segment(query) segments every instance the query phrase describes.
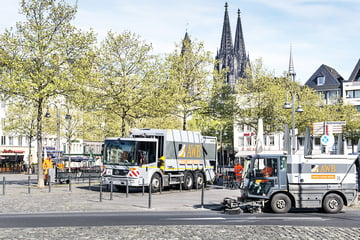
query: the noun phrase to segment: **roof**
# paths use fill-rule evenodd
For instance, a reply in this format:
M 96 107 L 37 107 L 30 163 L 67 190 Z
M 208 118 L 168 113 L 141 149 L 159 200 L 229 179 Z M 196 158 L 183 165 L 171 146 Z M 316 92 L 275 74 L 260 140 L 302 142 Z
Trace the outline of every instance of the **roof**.
M 348 80 L 347 81 L 347 82 L 356 81 L 360 81 L 358 80 L 360 76 L 360 59 L 359 59 L 353 70 L 353 71 L 350 76 Z
M 336 89 L 341 88 L 344 79 L 335 69 L 324 64 L 322 64 L 309 79 L 305 84 L 306 85 L 312 88 L 317 90 L 321 90 Z M 317 78 L 322 76 L 325 77 L 325 83 L 322 85 L 318 85 L 317 82 Z

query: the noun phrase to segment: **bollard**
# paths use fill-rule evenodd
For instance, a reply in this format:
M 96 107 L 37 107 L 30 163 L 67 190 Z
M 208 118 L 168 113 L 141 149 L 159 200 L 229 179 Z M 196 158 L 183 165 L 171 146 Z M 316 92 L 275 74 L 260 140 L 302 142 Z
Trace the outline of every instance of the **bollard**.
M 144 182 L 144 178 L 142 178 L 142 196 L 144 196 L 145 188 Z
M 28 194 L 30 194 L 30 187 L 31 185 L 30 176 L 28 176 Z
M 183 180 L 183 176 L 180 176 L 180 192 L 182 192 L 182 186 Z
M 148 207 L 150 210 L 151 206 L 151 196 L 152 194 L 151 183 L 149 183 L 149 188 L 148 186 L 149 190 L 149 194 L 148 203 Z
M 205 207 L 204 206 L 204 189 L 205 191 L 204 185 L 205 185 L 203 181 L 202 185 L 202 189 L 201 200 L 201 208 Z
M 198 173 L 195 173 L 195 190 L 198 191 Z
M 89 188 L 87 189 L 91 190 L 91 178 L 89 173 Z
M 69 175 L 68 177 L 69 191 L 70 193 L 72 191 L 71 186 L 71 179 Z
M 111 177 L 110 180 L 110 200 L 113 200 L 113 182 Z
M 5 188 L 6 182 L 5 181 L 5 177 L 3 177 L 3 195 L 5 195 Z
M 159 184 L 160 186 L 160 191 L 159 191 L 161 195 L 162 193 L 162 181 L 161 179 Z
M 51 177 L 52 176 L 48 175 L 48 191 L 50 194 L 51 190 Z
M 102 180 L 100 180 L 100 194 L 99 199 L 100 197 L 100 202 L 102 202 Z
M 128 198 L 129 188 L 128 183 L 128 179 L 126 179 L 126 198 Z

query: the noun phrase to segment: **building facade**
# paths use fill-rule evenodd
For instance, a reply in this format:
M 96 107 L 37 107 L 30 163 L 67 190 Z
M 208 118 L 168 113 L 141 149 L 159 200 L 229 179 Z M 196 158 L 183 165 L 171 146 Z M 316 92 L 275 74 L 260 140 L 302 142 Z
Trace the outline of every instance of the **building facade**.
M 308 80 L 305 84 L 307 86 L 314 89 L 319 95 L 322 100 L 324 105 L 330 105 L 335 104 L 340 102 L 343 96 L 343 85 L 344 79 L 335 69 L 323 64 L 313 73 L 313 74 Z
M 360 112 L 360 59 L 359 59 L 352 72 L 348 80 L 344 81 L 343 80 L 342 93 L 344 103 L 346 103 L 354 105 L 356 109 Z

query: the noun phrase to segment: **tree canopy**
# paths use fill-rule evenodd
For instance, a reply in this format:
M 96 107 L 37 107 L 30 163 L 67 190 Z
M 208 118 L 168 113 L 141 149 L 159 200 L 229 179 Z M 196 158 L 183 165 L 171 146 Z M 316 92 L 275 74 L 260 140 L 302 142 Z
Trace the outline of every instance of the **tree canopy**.
M 1 72 L 0 78 L 3 80 L 0 86 L 0 91 L 5 95 L 14 98 L 20 98 L 29 103 L 35 106 L 37 113 L 37 137 L 39 176 L 39 186 L 43 186 L 42 157 L 42 121 L 44 105 L 50 99 L 61 95 L 65 96 L 79 89 L 86 80 L 86 73 L 90 68 L 93 55 L 92 46 L 95 40 L 95 36 L 92 32 L 86 33 L 79 30 L 72 26 L 71 22 L 75 17 L 77 6 L 73 6 L 67 3 L 63 0 L 56 1 L 52 0 L 22 0 L 20 4 L 20 13 L 25 16 L 25 21 L 16 23 L 16 29 L 8 29 L 0 35 L 0 52 Z

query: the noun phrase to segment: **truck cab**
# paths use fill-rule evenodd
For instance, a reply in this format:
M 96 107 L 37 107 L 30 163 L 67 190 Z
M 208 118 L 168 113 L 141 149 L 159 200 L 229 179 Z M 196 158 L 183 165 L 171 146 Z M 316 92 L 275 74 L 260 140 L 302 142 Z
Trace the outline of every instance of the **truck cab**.
M 286 176 L 287 156 L 285 155 L 273 155 L 258 155 L 250 156 L 245 159 L 245 186 L 244 186 L 246 198 L 251 199 L 269 199 L 274 192 L 287 190 L 287 180 Z

